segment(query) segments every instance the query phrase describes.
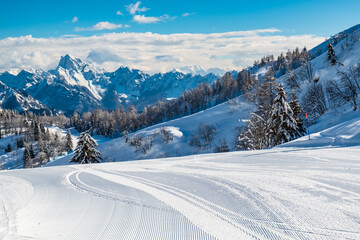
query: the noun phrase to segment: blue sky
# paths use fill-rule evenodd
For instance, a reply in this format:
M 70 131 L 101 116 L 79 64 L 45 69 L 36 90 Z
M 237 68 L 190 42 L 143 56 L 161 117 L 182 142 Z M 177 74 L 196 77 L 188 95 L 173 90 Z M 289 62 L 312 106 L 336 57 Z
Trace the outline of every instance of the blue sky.
M 334 34 L 360 23 L 360 0 L 302 0 L 242 1 L 238 0 L 204 1 L 184 0 L 180 1 L 150 0 L 137 1 L 121 0 L 84 1 L 72 0 L 53 1 L 49 0 L 1 0 L 0 15 L 0 72 L 8 69 L 37 68 L 50 69 L 56 67 L 61 56 L 70 54 L 109 70 L 114 70 L 121 65 L 137 68 L 150 72 L 168 71 L 174 68 L 192 65 L 200 65 L 206 68 L 218 67 L 224 69 L 240 69 L 250 65 L 257 59 L 269 54 L 277 55 L 290 49 L 306 47 L 310 49 Z
M 124 31 L 139 32 L 152 32 L 164 34 L 175 33 L 208 33 L 273 28 L 281 29 L 286 34 L 314 34 L 320 36 L 329 36 L 360 22 L 360 1 L 356 0 L 308 0 L 296 1 L 292 0 L 252 1 L 227 0 L 217 1 L 205 1 L 183 0 L 179 1 L 149 0 L 144 0 L 138 5 L 140 9 L 144 7 L 149 10 L 136 12 L 136 15 L 143 15 L 147 17 L 160 17 L 166 14 L 169 18 L 156 23 L 146 24 L 133 21 L 134 16 L 127 11 L 125 6 L 136 3 L 136 1 L 115 1 L 111 0 L 93 1 L 64 0 L 60 1 L 38 0 L 2 0 L 0 14 L 0 38 L 25 36 L 30 35 L 37 37 L 56 37 L 75 34 L 85 36 L 108 32 L 120 32 Z M 129 25 L 131 27 L 94 31 L 75 31 L 75 28 L 89 28 L 100 22 L 106 22 L 117 24 Z M 116 11 L 120 11 L 124 15 L 118 15 Z M 72 22 L 75 16 L 79 21 Z M 183 17 L 187 13 L 191 15 Z

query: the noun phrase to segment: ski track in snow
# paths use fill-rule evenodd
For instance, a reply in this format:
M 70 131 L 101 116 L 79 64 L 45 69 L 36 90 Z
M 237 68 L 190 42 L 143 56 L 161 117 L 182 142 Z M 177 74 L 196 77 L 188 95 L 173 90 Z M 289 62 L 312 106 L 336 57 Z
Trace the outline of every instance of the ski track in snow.
M 0 189 L 7 194 L 0 194 L 0 239 L 275 239 L 360 239 L 360 188 L 358 148 L 323 149 L 310 151 L 307 149 L 292 151 L 282 148 L 264 151 L 201 155 L 178 158 L 117 163 L 65 166 L 37 169 L 6 171 L 0 173 Z M 348 158 L 338 152 L 346 151 Z
M 32 195 L 34 190 L 31 184 L 19 178 L 6 176 L 0 176 L 0 190 L 1 188 L 0 197 L 0 239 L 13 239 L 17 229 L 16 224 L 16 212 L 24 206 L 25 206 L 27 201 Z M 15 237 L 20 239 L 20 236 Z

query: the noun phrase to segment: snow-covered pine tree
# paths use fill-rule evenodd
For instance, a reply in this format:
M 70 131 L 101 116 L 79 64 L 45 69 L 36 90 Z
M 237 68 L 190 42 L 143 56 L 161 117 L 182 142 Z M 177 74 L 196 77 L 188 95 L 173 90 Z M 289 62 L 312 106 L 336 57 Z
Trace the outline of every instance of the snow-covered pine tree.
M 25 145 L 25 148 L 23 156 L 23 167 L 25 168 L 32 167 L 32 161 L 28 145 Z
M 296 137 L 298 137 L 302 136 L 306 133 L 306 129 L 303 121 L 300 117 L 301 112 L 302 114 L 302 110 L 296 95 L 295 92 L 292 92 L 291 95 L 291 102 L 289 102 L 289 106 L 290 106 L 293 112 L 293 115 L 297 123 L 297 127 L 298 131 L 296 135 Z
M 263 149 L 268 147 L 266 136 L 266 123 L 264 119 L 259 115 L 255 113 L 252 113 L 252 117 L 249 122 L 245 130 L 238 136 L 237 143 L 237 148 L 247 150 Z
M 34 137 L 35 141 L 39 141 L 38 140 L 41 134 L 41 131 L 39 123 L 36 121 L 34 121 L 34 125 L 33 129 L 34 127 L 33 134 L 34 132 Z
M 269 146 L 274 146 L 283 143 L 287 142 L 295 138 L 297 131 L 297 123 L 292 110 L 288 103 L 286 101 L 286 94 L 283 88 L 283 84 L 279 84 L 278 92 L 273 104 L 271 114 L 268 125 L 269 127 L 267 133 L 267 138 L 269 142 Z
M 40 134 L 38 138 L 37 144 L 37 148 L 38 152 L 44 151 L 43 150 L 44 144 L 42 134 Z
M 74 155 L 70 160 L 70 162 L 76 162 L 80 164 L 95 163 L 100 163 L 102 158 L 100 157 L 101 153 L 97 150 L 95 148 L 97 145 L 96 141 L 89 135 L 91 129 L 87 131 L 82 133 L 78 139 L 78 142 L 75 150 Z
M 337 61 L 334 48 L 333 47 L 331 43 L 330 44 L 330 40 L 327 46 L 327 53 L 328 59 L 330 62 L 332 66 L 336 65 Z
M 251 122 L 250 121 L 248 125 L 244 130 L 244 131 L 240 133 L 237 137 L 236 141 L 236 145 L 237 149 L 242 150 L 254 150 L 255 148 L 253 142 L 254 138 L 251 129 L 251 125 L 250 127 Z
M 72 137 L 69 129 L 67 129 L 66 141 L 66 145 L 65 148 L 67 152 L 71 151 L 73 150 L 73 146 Z
M 264 82 L 263 82 L 258 90 L 257 97 L 257 103 L 258 107 L 263 113 L 267 113 L 271 111 L 271 107 L 272 107 L 275 96 L 275 91 L 277 87 L 277 80 L 274 76 L 275 72 L 271 69 L 269 69 L 269 70 L 265 77 Z

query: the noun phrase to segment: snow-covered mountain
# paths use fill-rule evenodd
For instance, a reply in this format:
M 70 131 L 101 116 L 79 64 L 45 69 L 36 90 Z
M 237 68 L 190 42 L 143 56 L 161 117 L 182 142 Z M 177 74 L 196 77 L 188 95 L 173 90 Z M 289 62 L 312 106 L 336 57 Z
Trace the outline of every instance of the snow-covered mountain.
M 47 112 L 48 114 L 50 111 L 50 109 L 39 101 L 35 99 L 26 92 L 13 89 L 0 82 L 0 104 L 2 109 L 10 109 L 15 110 L 19 112 L 22 112 L 30 110 L 37 113 Z
M 189 74 L 205 76 L 208 74 L 213 74 L 219 77 L 223 76 L 226 72 L 225 70 L 218 68 L 209 68 L 207 69 L 203 67 L 198 65 L 193 65 L 195 66 L 187 66 L 173 69 L 172 72 L 180 72 L 185 74 Z
M 177 97 L 187 89 L 195 88 L 199 83 L 204 82 L 212 83 L 219 76 L 211 73 L 202 75 L 191 73 L 184 73 L 174 71 L 162 74 L 149 75 L 139 70 L 126 67 L 121 67 L 113 72 L 99 71 L 93 66 L 69 55 L 66 55 L 61 58 L 57 67 L 53 70 L 48 71 L 38 70 L 29 71 L 23 70 L 16 74 L 9 71 L 0 75 L 0 82 L 15 90 L 25 92 L 44 105 L 53 110 L 59 110 L 70 113 L 74 111 L 80 112 L 89 111 L 100 108 L 113 110 L 121 105 L 128 106 L 133 103 L 139 110 L 149 104 L 154 104 L 159 100 L 164 100 Z

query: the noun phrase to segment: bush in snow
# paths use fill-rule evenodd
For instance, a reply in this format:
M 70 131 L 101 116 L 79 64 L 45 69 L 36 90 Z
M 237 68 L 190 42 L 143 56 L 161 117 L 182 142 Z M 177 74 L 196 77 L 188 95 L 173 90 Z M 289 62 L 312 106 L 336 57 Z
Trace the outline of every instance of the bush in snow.
M 214 137 L 215 137 L 216 129 L 215 127 L 210 125 L 201 123 L 201 124 L 198 125 L 196 133 L 192 134 L 190 140 L 189 145 L 196 149 L 198 151 L 204 148 L 209 148 L 211 147 L 211 143 Z
M 144 154 L 145 154 L 152 148 L 153 144 L 154 136 L 148 136 L 144 138 L 139 135 L 135 135 L 134 138 L 128 140 L 129 145 L 135 147 L 135 152 L 140 152 Z
M 144 154 L 145 154 L 152 148 L 153 144 L 153 140 L 155 139 L 151 136 L 147 136 L 149 137 L 144 138 L 139 149 L 137 150 L 140 151 Z
M 309 114 L 310 121 L 317 118 L 321 116 L 326 112 L 327 108 L 324 91 L 322 86 L 320 82 L 315 83 L 315 82 L 310 84 L 301 99 L 303 110 Z
M 215 146 L 215 148 L 214 152 L 216 153 L 225 152 L 229 152 L 230 150 L 228 145 L 225 139 L 224 139 L 220 141 L 218 145 Z
M 134 138 L 130 139 L 129 137 L 129 142 L 128 140 L 129 145 L 135 147 L 137 150 L 140 149 L 140 148 L 142 144 L 142 140 L 143 140 L 141 136 L 139 135 L 135 135 Z
M 359 95 L 360 91 L 360 65 L 356 65 L 351 67 L 349 72 L 339 71 L 338 74 L 341 77 L 339 81 L 328 81 L 327 91 L 331 97 L 330 98 L 334 105 L 336 105 L 342 102 L 350 102 L 353 107 L 353 111 L 357 110 L 357 99 Z
M 163 127 L 160 130 L 160 132 L 161 140 L 167 144 L 168 143 L 173 140 L 173 135 L 170 131 Z
M 125 143 L 128 143 L 130 140 L 129 136 L 129 132 L 126 130 L 122 132 L 122 135 L 125 141 Z

